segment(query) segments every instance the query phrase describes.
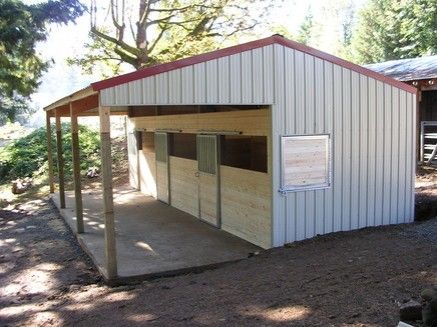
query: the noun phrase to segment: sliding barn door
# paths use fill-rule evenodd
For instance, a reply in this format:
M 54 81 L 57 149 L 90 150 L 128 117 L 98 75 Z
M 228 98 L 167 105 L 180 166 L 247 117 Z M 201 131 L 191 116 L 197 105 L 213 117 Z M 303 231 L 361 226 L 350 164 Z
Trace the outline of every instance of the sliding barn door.
M 216 135 L 197 135 L 197 150 L 199 190 L 199 218 L 217 227 L 220 227 L 220 203 L 219 180 L 219 137 Z
M 169 204 L 170 195 L 169 192 L 169 171 L 168 138 L 168 134 L 163 132 L 155 132 L 156 169 L 156 179 L 157 199 L 165 203 Z

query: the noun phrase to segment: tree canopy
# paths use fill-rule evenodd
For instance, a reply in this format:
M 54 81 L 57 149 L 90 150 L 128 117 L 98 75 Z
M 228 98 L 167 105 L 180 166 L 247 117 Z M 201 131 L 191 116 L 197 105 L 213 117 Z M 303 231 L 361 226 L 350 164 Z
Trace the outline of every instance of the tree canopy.
M 360 13 L 357 27 L 353 34 L 351 42 L 351 59 L 359 63 L 368 63 L 435 54 L 437 53 L 437 2 L 434 0 L 370 0 Z
M 26 99 L 35 91 L 38 86 L 41 75 L 48 67 L 48 62 L 39 57 L 35 50 L 36 43 L 47 39 L 47 26 L 51 23 L 65 24 L 74 20 L 84 12 L 85 8 L 78 0 L 65 0 L 55 1 L 51 0 L 33 5 L 28 5 L 21 1 L 15 0 L 0 0 L 0 123 L 6 119 L 14 121 L 17 114 L 27 109 Z
M 112 68 L 112 73 L 116 73 L 122 64 L 126 63 L 137 69 L 163 62 L 171 61 L 199 53 L 216 49 L 220 46 L 220 42 L 236 36 L 255 27 L 268 12 L 269 8 L 275 0 L 261 2 L 256 0 L 138 0 L 117 0 L 99 1 L 93 0 L 90 10 L 91 16 L 91 25 L 90 34 L 93 40 L 86 45 L 88 51 L 84 56 L 73 58 L 71 62 L 80 65 L 86 72 L 91 73 L 97 62 L 103 62 Z

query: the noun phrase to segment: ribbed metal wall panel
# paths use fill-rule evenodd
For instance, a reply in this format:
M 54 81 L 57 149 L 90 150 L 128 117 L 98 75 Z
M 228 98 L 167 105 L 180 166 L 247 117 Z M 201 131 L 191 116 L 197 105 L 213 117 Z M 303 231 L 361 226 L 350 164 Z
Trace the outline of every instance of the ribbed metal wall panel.
M 272 237 L 274 247 L 320 234 L 385 224 L 407 222 L 413 219 L 414 204 L 415 134 L 415 95 L 356 72 L 301 52 L 275 44 L 160 74 L 101 91 L 101 105 L 208 104 L 270 104 L 272 108 L 271 162 L 272 166 L 273 210 Z M 292 192 L 284 195 L 279 192 L 281 176 L 280 165 L 280 137 L 284 135 L 321 134 L 331 135 L 332 179 L 330 188 L 321 190 Z
M 412 221 L 414 202 L 413 182 L 415 165 L 414 156 L 415 96 L 400 89 L 328 62 L 285 48 L 282 54 L 280 48 L 275 46 L 275 102 L 272 112 L 272 122 L 273 142 L 279 142 L 281 135 L 324 133 L 330 134 L 332 143 L 332 187 L 323 190 L 295 192 L 284 195 L 278 192 L 279 183 L 273 180 L 274 214 L 274 246 L 329 232 L 350 230 L 365 227 Z M 280 170 L 280 153 L 279 144 L 273 144 L 273 172 Z M 280 228 L 286 228 L 281 235 Z M 274 179 L 281 176 L 274 174 Z
M 198 104 L 271 104 L 273 100 L 273 51 L 274 45 L 244 52 L 227 57 L 216 59 L 144 78 L 140 80 L 101 90 L 100 101 L 103 106 L 158 105 L 164 105 L 179 104 L 183 105 Z

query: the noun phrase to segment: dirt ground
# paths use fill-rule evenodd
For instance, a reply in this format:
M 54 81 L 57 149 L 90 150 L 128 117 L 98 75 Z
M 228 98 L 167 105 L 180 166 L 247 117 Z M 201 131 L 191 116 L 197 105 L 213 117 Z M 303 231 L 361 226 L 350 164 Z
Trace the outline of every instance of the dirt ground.
M 202 273 L 148 281 L 138 285 L 111 288 L 102 284 L 96 271 L 48 200 L 35 200 L 10 208 L 0 210 L 0 324 L 4 326 L 107 326 L 138 326 L 145 325 L 168 326 L 206 325 L 217 326 L 273 326 L 277 325 L 300 326 L 395 326 L 398 321 L 398 303 L 417 298 L 419 293 L 424 287 L 437 283 L 437 219 L 408 225 L 366 229 L 353 232 L 333 234 L 294 244 L 288 247 L 270 250 L 238 263 Z
M 416 298 L 424 287 L 437 284 L 437 219 L 396 226 L 371 228 L 345 233 L 337 233 L 293 244 L 287 247 L 270 250 L 237 263 L 201 273 L 147 281 L 137 285 L 111 288 L 103 284 L 95 268 L 76 242 L 74 237 L 48 199 L 42 198 L 4 206 L 0 211 L 0 326 L 142 326 L 146 325 L 169 326 L 396 326 L 399 320 L 398 304 Z M 428 216 L 437 205 L 437 172 L 424 172 L 418 179 L 417 209 L 429 208 Z

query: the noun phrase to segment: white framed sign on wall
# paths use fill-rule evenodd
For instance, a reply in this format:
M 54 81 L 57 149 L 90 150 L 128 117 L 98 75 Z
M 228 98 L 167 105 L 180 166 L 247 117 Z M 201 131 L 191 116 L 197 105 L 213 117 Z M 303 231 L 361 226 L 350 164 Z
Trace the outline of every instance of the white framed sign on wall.
M 331 151 L 330 136 L 326 134 L 321 135 L 307 135 L 285 136 L 281 136 L 281 187 L 279 191 L 284 193 L 302 190 L 307 190 L 327 188 L 331 186 Z

